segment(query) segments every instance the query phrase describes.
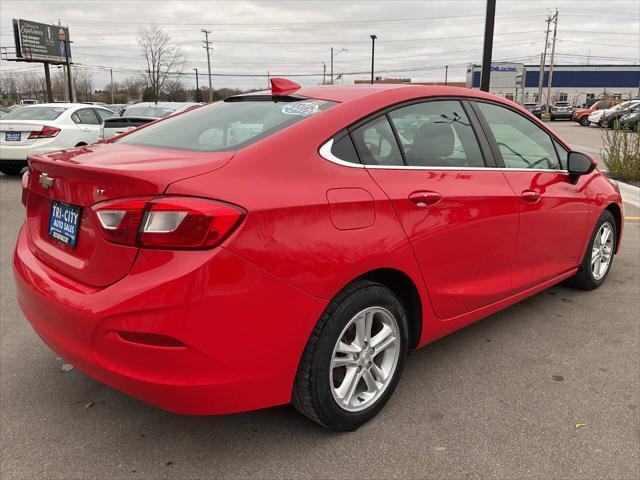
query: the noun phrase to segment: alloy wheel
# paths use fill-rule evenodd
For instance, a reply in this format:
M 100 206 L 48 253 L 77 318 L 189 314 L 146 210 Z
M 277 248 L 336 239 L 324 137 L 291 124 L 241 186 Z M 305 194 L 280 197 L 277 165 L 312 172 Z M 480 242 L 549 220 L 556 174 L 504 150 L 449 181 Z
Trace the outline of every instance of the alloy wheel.
M 333 350 L 330 368 L 330 385 L 334 400 L 341 409 L 351 412 L 361 411 L 371 406 L 379 399 L 391 382 L 397 367 L 400 350 L 400 332 L 397 321 L 393 314 L 384 308 L 375 306 L 367 308 L 353 316 L 342 331 Z
M 614 242 L 613 226 L 609 223 L 603 223 L 597 233 L 593 242 L 591 260 L 591 270 L 594 280 L 601 280 L 606 274 L 609 268 L 613 254 Z

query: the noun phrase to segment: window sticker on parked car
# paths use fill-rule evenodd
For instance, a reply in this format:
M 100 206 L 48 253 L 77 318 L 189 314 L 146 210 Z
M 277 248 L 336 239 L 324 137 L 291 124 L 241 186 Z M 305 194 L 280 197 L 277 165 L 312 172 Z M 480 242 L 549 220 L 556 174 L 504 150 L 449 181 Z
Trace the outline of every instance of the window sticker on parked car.
M 320 111 L 320 105 L 327 103 L 322 100 L 311 100 L 309 101 L 305 101 L 290 103 L 286 105 L 281 109 L 282 113 L 290 115 L 309 116 L 316 114 Z

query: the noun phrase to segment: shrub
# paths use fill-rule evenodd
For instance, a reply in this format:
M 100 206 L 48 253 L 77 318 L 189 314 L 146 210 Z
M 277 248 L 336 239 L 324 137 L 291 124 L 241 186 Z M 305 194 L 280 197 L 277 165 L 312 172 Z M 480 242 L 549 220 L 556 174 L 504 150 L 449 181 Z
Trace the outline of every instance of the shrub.
M 603 160 L 609 171 L 609 177 L 623 181 L 631 181 L 636 182 L 640 181 L 640 125 L 637 126 L 635 130 L 631 131 L 618 128 L 617 125 L 613 130 L 603 129 Z

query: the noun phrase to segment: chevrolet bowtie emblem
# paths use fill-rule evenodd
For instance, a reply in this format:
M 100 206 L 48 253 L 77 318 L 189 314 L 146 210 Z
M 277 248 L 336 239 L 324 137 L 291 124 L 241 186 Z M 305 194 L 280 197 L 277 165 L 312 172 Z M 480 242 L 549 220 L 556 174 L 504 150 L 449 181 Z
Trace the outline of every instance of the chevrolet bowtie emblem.
M 41 173 L 39 177 L 39 183 L 43 188 L 48 189 L 52 186 L 54 182 L 54 178 L 50 177 L 49 177 L 47 173 Z

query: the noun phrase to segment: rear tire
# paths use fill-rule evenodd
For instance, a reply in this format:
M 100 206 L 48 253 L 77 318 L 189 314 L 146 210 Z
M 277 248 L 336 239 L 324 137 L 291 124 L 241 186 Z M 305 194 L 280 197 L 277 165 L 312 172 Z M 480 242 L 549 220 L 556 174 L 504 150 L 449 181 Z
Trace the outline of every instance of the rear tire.
M 589 122 L 588 117 L 585 116 L 580 119 L 579 124 L 586 127 L 590 125 L 590 120 Z
M 555 117 L 554 116 L 550 116 L 550 121 L 555 121 Z
M 576 275 L 570 279 L 570 284 L 578 289 L 587 290 L 592 290 L 601 286 L 605 281 L 611 269 L 617 244 L 616 229 L 615 219 L 610 211 L 605 210 L 601 215 L 596 224 L 591 236 L 582 262 Z M 603 235 L 608 231 L 607 239 L 603 242 Z M 602 258 L 606 261 L 606 266 L 603 266 Z
M 0 166 L 0 172 L 1 172 L 6 175 L 12 176 L 16 176 L 20 174 L 22 172 L 23 166 L 15 165 L 7 165 L 5 166 Z
M 309 338 L 298 368 L 292 395 L 292 403 L 302 414 L 326 428 L 343 431 L 353 431 L 370 420 L 383 408 L 395 389 L 400 378 L 408 350 L 407 317 L 404 308 L 396 296 L 386 287 L 375 282 L 361 280 L 355 282 L 338 294 L 326 309 Z

